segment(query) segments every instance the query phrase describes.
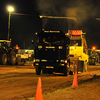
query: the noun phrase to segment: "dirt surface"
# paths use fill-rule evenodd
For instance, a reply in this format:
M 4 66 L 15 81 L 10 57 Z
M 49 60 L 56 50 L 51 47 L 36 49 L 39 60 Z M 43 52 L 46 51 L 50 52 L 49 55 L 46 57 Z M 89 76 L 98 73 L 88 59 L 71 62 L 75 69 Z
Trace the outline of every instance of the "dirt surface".
M 51 93 L 47 93 L 49 94 L 43 96 L 44 98 L 44 100 L 100 100 L 100 76 L 94 76 L 94 77 L 88 80 L 84 81 L 77 86 L 79 87 L 70 87 L 63 89 L 61 89 Z M 32 100 L 34 100 L 33 98 Z
M 41 77 L 42 84 L 42 88 L 43 94 L 45 94 L 53 92 L 59 89 L 63 89 L 69 87 L 67 88 L 71 87 L 73 81 L 74 75 L 69 75 L 66 77 L 61 74 L 42 74 L 39 76 L 35 74 L 35 70 L 33 66 L 32 65 L 18 66 L 12 66 L 8 65 L 4 66 L 5 65 L 0 65 L 0 100 L 30 100 L 28 99 L 35 96 L 37 86 L 38 78 Z M 78 84 L 81 85 L 81 84 L 85 85 L 87 85 L 82 88 L 89 87 L 91 88 L 91 85 L 90 85 L 92 81 L 90 80 L 92 79 L 96 76 L 100 75 L 100 67 L 99 65 L 93 66 L 89 66 L 88 64 L 88 71 L 83 73 L 78 74 Z M 95 85 L 98 85 L 95 83 L 91 84 L 94 86 L 93 89 L 94 89 Z M 84 83 L 88 81 L 88 85 Z M 100 93 L 100 89 L 99 92 L 98 97 Z M 75 100 L 73 99 L 68 99 L 71 100 Z M 93 100 L 91 99 L 86 99 L 89 100 Z M 99 76 L 98 79 L 100 80 Z M 81 90 L 82 89 L 78 90 L 81 91 Z M 75 90 L 74 93 L 76 93 Z M 57 100 L 59 99 L 54 99 Z M 47 98 L 46 100 L 48 100 Z M 84 100 L 86 100 L 85 98 Z M 99 82 L 100 84 L 100 81 Z

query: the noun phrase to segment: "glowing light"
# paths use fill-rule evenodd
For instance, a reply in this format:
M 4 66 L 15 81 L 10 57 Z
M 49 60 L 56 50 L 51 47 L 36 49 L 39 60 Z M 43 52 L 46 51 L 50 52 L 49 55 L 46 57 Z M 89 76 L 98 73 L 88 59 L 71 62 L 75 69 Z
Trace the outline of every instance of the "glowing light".
M 36 32 L 35 34 L 37 35 L 39 33 Z
M 28 56 L 30 59 L 31 55 L 31 54 L 29 54 Z
M 65 33 L 66 36 L 69 36 L 69 33 Z
M 80 36 L 82 33 L 82 31 L 80 30 L 72 30 L 71 33 L 73 36 Z
M 55 51 L 55 49 L 52 50 Z
M 7 5 L 7 9 L 9 12 L 13 12 L 14 11 L 14 7 L 13 7 L 9 5 L 8 7 Z
M 20 49 L 20 47 L 16 47 L 16 50 Z
M 67 63 L 67 60 L 65 60 L 65 63 Z
M 94 46 L 91 48 L 94 50 L 96 50 L 96 47 Z

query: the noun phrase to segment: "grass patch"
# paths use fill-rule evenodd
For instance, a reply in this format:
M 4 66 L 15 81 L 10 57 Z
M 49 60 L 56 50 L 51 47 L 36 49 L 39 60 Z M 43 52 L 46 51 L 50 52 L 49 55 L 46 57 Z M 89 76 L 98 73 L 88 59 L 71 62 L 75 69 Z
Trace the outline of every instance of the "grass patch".
M 47 95 L 53 94 L 51 93 L 47 93 Z
M 63 89 L 59 89 L 54 92 L 61 92 L 62 90 Z
M 29 98 L 29 100 L 35 100 L 35 97 L 31 97 L 33 98 Z
M 63 89 L 59 89 L 55 91 L 50 93 L 50 92 L 46 94 L 43 94 L 43 97 L 53 95 L 51 94 L 63 91 L 68 91 L 74 89 L 70 87 L 69 88 Z M 35 97 L 31 97 L 33 98 L 29 98 L 29 100 L 35 100 Z M 43 99 L 46 100 L 48 99 Z
M 65 91 L 73 90 L 72 89 L 72 88 L 66 88 Z

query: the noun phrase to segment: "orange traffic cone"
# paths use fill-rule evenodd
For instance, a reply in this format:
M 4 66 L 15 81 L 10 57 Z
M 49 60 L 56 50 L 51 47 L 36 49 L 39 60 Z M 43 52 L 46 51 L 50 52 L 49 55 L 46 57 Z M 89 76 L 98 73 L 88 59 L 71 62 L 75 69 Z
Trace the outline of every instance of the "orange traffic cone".
M 41 78 L 39 77 L 38 81 L 37 88 L 35 96 L 35 100 L 43 100 L 42 89 Z
M 76 87 L 74 86 L 78 87 L 78 83 L 77 76 L 77 71 L 76 71 L 73 82 L 72 87 Z

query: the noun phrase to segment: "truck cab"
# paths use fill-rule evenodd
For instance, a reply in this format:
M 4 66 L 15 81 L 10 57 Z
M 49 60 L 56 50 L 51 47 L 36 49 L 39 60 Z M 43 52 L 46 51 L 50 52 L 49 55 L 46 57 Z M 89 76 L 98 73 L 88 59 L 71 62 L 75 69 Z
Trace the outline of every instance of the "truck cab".
M 64 73 L 64 75 L 67 75 L 67 66 L 69 62 L 68 59 L 69 51 L 69 47 L 70 41 L 69 37 L 65 35 L 66 34 L 61 31 L 46 31 L 45 30 L 41 31 L 41 32 L 37 34 L 38 38 L 38 44 L 37 42 L 36 47 L 34 53 L 35 55 L 34 62 L 35 60 L 34 65 L 36 69 L 36 74 L 39 75 L 40 75 L 41 71 L 41 69 L 43 73 L 47 73 L 46 72 L 50 73 L 55 72 Z

